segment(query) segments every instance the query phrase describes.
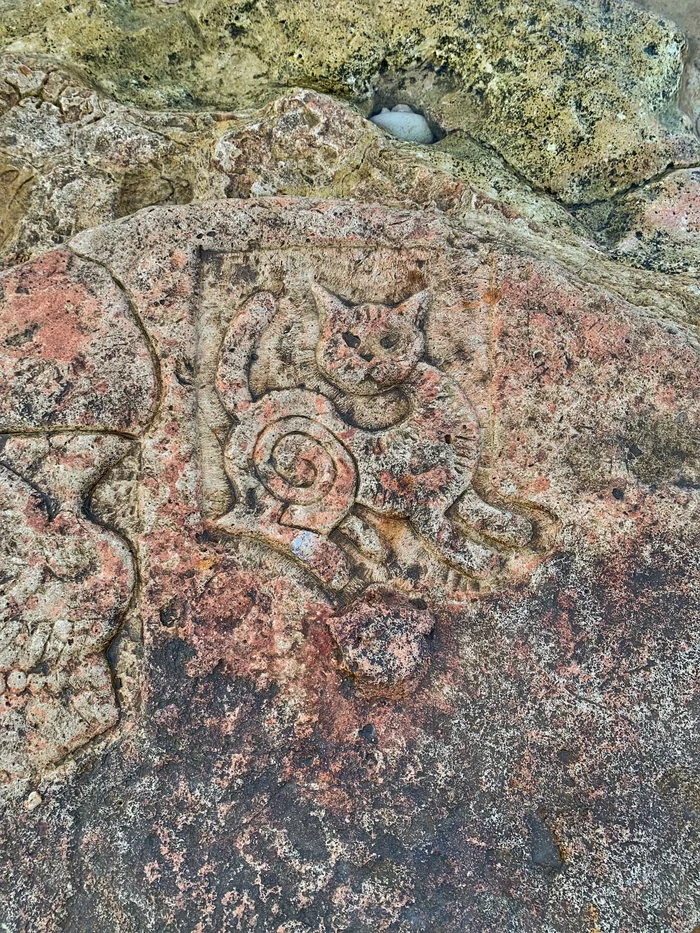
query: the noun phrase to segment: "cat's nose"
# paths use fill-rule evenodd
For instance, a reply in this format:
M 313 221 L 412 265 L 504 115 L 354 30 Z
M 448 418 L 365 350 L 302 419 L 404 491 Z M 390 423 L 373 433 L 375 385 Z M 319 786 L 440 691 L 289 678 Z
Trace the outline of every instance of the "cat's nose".
M 359 355 L 363 360 L 367 362 L 371 362 L 374 358 L 374 354 L 372 353 L 366 352 L 364 353 L 359 353 Z

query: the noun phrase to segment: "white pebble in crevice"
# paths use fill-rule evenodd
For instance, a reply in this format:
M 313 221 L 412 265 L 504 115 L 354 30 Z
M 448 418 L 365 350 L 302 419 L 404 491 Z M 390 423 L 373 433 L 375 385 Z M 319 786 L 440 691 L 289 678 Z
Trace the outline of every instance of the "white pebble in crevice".
M 383 108 L 381 112 L 371 117 L 370 120 L 391 134 L 406 141 L 423 144 L 428 144 L 434 142 L 434 137 L 426 120 L 421 114 L 413 112 L 408 105 L 399 104 L 391 109 Z
M 43 800 L 39 793 L 33 790 L 26 799 L 24 803 L 25 809 L 29 811 L 33 810 L 40 806 Z

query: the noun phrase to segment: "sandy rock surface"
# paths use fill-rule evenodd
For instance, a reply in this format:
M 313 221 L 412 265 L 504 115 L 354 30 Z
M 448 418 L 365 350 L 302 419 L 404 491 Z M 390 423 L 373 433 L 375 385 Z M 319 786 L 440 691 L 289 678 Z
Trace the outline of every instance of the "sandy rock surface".
M 431 3 L 351 4 L 13 0 L 0 7 L 0 544 L 0 930 L 16 933 L 140 933 L 144 931 L 598 933 L 697 933 L 697 657 L 700 579 L 700 146 L 695 133 L 697 30 L 684 4 L 653 13 L 625 3 Z M 394 137 L 367 118 L 395 106 L 424 115 L 435 141 L 419 145 Z
M 52 315 L 66 315 L 74 287 L 45 272 L 52 262 L 87 281 L 112 280 L 100 294 L 105 310 L 83 326 L 89 346 L 105 326 L 120 327 L 133 360 L 157 359 L 157 399 L 127 431 L 117 417 L 102 432 L 43 419 L 44 435 L 12 434 L 0 457 L 8 492 L 5 541 L 33 536 L 17 580 L 38 573 L 33 597 L 25 602 L 11 670 L 6 679 L 3 758 L 11 828 L 2 843 L 13 867 L 3 879 L 6 916 L 21 930 L 28 892 L 45 929 L 190 929 L 212 904 L 210 928 L 277 929 L 286 921 L 311 929 L 465 928 L 565 929 L 572 914 L 583 930 L 602 912 L 643 929 L 682 929 L 692 912 L 687 886 L 695 861 L 685 817 L 692 781 L 685 739 L 693 694 L 691 635 L 696 607 L 700 449 L 697 347 L 690 333 L 577 278 L 556 263 L 453 228 L 441 215 L 330 201 L 266 199 L 153 209 L 75 237 L 67 247 L 4 274 L 5 301 L 53 286 Z M 115 682 L 78 695 L 91 712 L 112 705 L 98 725 L 67 734 L 51 718 L 43 679 L 89 677 L 117 626 L 121 632 L 108 650 Z M 39 661 L 18 647 L 41 630 L 60 640 L 55 576 L 42 569 L 57 529 L 94 570 L 59 575 L 61 616 L 73 621 L 72 652 L 45 650 Z M 91 591 L 114 604 L 91 603 L 102 632 L 80 628 L 81 605 Z M 58 480 L 74 489 L 73 512 L 51 511 Z M 82 710 L 66 689 L 51 701 L 67 721 Z M 15 365 L 35 357 L 48 321 L 29 336 Z M 127 440 L 140 450 L 126 471 L 120 465 Z M 32 787 L 40 788 L 41 806 L 22 806 Z M 64 352 L 79 370 L 83 357 L 79 345 Z M 631 867 L 646 883 L 628 893 Z M 39 837 L 52 856 L 33 855 Z M 142 338 L 129 347 L 135 320 Z
M 537 0 L 481 4 L 473 1 L 395 0 L 382 4 L 283 0 L 278 3 L 218 0 L 183 0 L 179 3 L 126 3 L 79 0 L 66 6 L 63 0 L 12 0 L 0 9 L 0 45 L 12 51 L 48 53 L 85 68 L 90 77 L 118 100 L 153 107 L 238 109 L 267 102 L 283 88 L 298 85 L 334 93 L 373 110 L 372 103 L 415 104 L 444 131 L 465 130 L 503 155 L 529 182 L 572 203 L 602 199 L 675 166 L 698 162 L 700 147 L 673 99 L 681 80 L 684 37 L 675 24 L 625 2 Z

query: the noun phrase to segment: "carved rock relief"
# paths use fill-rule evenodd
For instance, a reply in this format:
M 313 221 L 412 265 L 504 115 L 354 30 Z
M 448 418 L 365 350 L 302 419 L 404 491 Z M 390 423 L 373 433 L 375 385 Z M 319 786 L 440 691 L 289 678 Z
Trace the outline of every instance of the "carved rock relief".
M 486 500 L 472 484 L 486 441 L 475 408 L 455 379 L 432 363 L 426 341 L 426 324 L 436 292 L 422 285 L 424 260 L 408 256 L 365 253 L 360 259 L 371 271 L 356 282 L 336 273 L 332 286 L 322 280 L 324 267 L 356 264 L 359 257 L 285 257 L 267 274 L 280 277 L 277 294 L 265 287 L 252 293 L 218 330 L 207 317 L 217 300 L 205 293 L 203 301 L 201 390 L 202 411 L 216 414 L 214 433 L 224 455 L 204 457 L 204 471 L 211 471 L 205 487 L 216 529 L 257 538 L 297 559 L 331 592 L 356 591 L 363 582 L 387 582 L 386 567 L 393 562 L 400 569 L 401 560 L 391 543 L 396 522 L 415 539 L 414 548 L 426 549 L 443 566 L 471 578 L 487 578 L 501 571 L 508 556 L 529 548 L 535 531 L 528 515 Z M 475 333 L 486 341 L 488 326 L 475 312 Z M 244 258 L 235 273 L 245 281 L 252 273 Z M 223 473 L 233 488 L 233 501 L 226 510 L 228 490 Z M 346 294 L 337 294 L 339 278 Z
M 339 611 L 331 628 L 346 666 L 371 694 L 400 695 L 395 679 L 413 683 L 424 654 L 421 643 L 434 624 L 427 603 L 413 587 L 440 581 L 443 596 L 454 588 L 502 585 L 542 549 L 542 527 L 552 525 L 550 517 L 529 503 L 508 503 L 475 487 L 475 475 L 488 452 L 489 312 L 479 295 L 483 283 L 472 282 L 466 295 L 453 287 L 445 296 L 440 275 L 431 277 L 431 252 L 310 250 L 203 257 L 199 315 L 199 403 L 205 509 L 212 534 L 260 541 L 303 566 Z M 443 337 L 430 343 L 430 309 L 441 306 L 442 317 L 471 299 L 479 402 L 482 420 L 461 385 L 435 361 Z M 403 675 L 379 674 L 357 663 L 358 625 L 372 628 L 381 617 L 385 641 L 388 620 L 394 620 L 397 642 L 411 644 L 414 660 Z M 390 666 L 391 648 L 376 652 Z M 346 638 L 349 617 L 354 623 L 354 636 Z
M 106 652 L 133 597 L 137 570 L 131 548 L 121 535 L 95 521 L 88 506 L 96 484 L 135 447 L 134 441 L 153 413 L 156 394 L 156 372 L 146 340 L 130 312 L 126 298 L 103 269 L 59 250 L 2 276 L 0 312 L 0 502 L 0 545 L 2 568 L 0 579 L 0 783 L 31 777 L 104 732 L 118 721 L 118 708 Z
M 430 664 L 430 634 L 441 619 L 482 594 L 524 583 L 556 547 L 611 549 L 654 508 L 672 523 L 690 494 L 692 451 L 684 459 L 682 477 L 669 477 L 661 499 L 650 486 L 653 463 L 639 456 L 622 480 L 614 444 L 645 450 L 641 429 L 650 400 L 671 417 L 693 377 L 695 354 L 684 342 L 635 310 L 543 262 L 465 237 L 457 241 L 444 220 L 346 203 L 273 200 L 144 212 L 124 222 L 83 234 L 71 244 L 88 261 L 59 250 L 3 277 L 3 429 L 7 434 L 4 478 L 21 510 L 9 541 L 19 540 L 25 509 L 46 510 L 33 535 L 50 542 L 56 502 L 66 501 L 72 539 L 101 551 L 105 569 L 62 576 L 81 606 L 87 588 L 113 576 L 112 602 L 97 603 L 105 620 L 76 654 L 57 654 L 55 635 L 47 636 L 46 670 L 106 670 L 105 650 L 135 599 L 143 617 L 145 656 L 174 637 L 202 645 L 213 628 L 222 646 L 258 597 L 236 592 L 251 576 L 263 595 L 295 592 L 277 611 L 298 620 L 305 598 L 322 612 L 338 651 L 324 662 L 348 673 L 366 696 L 400 699 L 416 686 Z M 18 607 L 10 607 L 4 701 L 17 775 L 36 769 L 42 741 L 45 762 L 55 761 L 116 720 L 117 706 L 106 676 L 98 692 L 106 712 L 60 741 L 47 725 L 28 740 L 27 712 L 12 697 L 39 689 L 36 650 L 17 653 L 38 631 L 35 650 L 51 627 Z M 113 470 L 129 446 L 139 451 L 139 528 L 119 536 L 109 496 L 100 496 L 99 471 Z M 70 497 L 56 480 L 62 456 L 76 473 Z M 660 373 L 655 361 L 665 352 L 678 363 Z M 218 592 L 216 613 L 205 610 L 214 581 Z M 77 610 L 71 623 L 83 632 L 90 627 Z M 50 568 L 38 574 L 38 591 L 52 579 Z M 109 504 L 98 521 L 89 502 Z M 26 543 L 18 564 L 29 575 Z

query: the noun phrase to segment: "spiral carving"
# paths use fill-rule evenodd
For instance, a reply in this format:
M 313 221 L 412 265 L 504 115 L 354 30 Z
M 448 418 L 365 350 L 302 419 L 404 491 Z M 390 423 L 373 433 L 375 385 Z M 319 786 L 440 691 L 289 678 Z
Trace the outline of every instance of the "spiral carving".
M 307 417 L 288 416 L 266 427 L 258 438 L 254 451 L 255 470 L 266 489 L 286 505 L 283 519 L 286 524 L 327 533 L 346 515 L 354 499 L 356 472 L 354 464 L 346 449 L 328 429 Z
M 253 474 L 268 493 L 284 506 L 279 519 L 282 524 L 327 535 L 342 521 L 353 505 L 357 484 L 357 470 L 354 460 L 338 435 L 345 427 L 326 398 L 303 390 L 283 390 L 270 393 L 250 406 L 232 432 L 227 447 L 227 466 L 234 481 Z

